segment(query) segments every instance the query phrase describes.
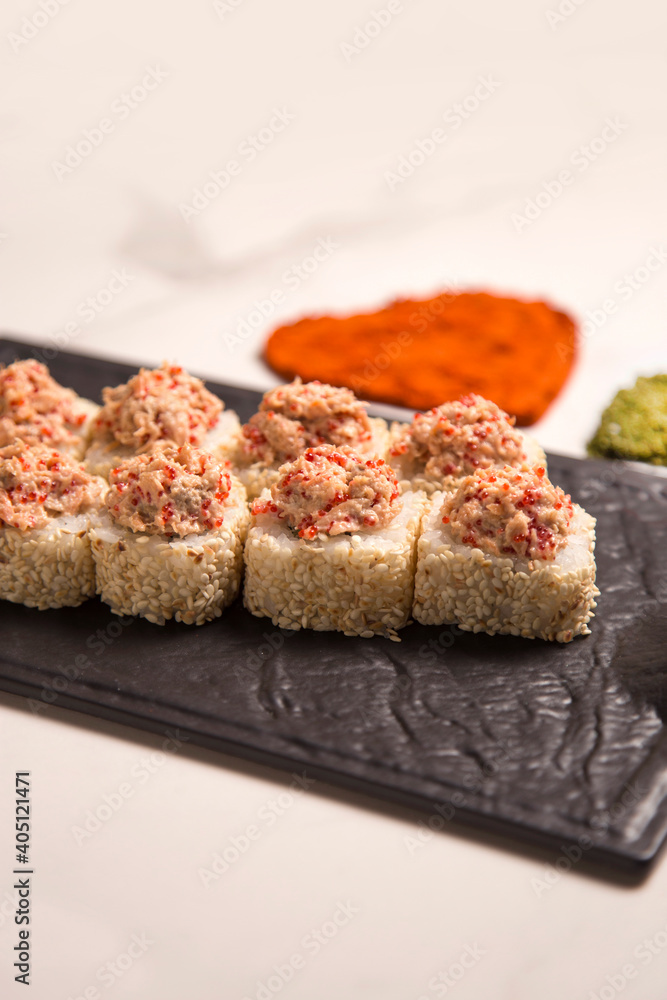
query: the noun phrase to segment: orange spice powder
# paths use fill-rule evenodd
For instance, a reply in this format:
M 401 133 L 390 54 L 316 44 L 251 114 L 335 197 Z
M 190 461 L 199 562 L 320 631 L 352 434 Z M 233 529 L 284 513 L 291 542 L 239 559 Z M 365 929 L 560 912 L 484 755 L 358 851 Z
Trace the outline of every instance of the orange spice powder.
M 273 331 L 265 347 L 265 360 L 280 376 L 291 380 L 294 376 L 352 388 L 360 397 L 425 410 L 472 391 L 492 400 L 526 426 L 538 420 L 562 387 L 572 367 L 577 347 L 577 329 L 573 318 L 542 301 L 526 301 L 482 292 L 446 293 L 427 300 L 398 300 L 376 312 L 345 317 L 327 316 L 307 318 Z

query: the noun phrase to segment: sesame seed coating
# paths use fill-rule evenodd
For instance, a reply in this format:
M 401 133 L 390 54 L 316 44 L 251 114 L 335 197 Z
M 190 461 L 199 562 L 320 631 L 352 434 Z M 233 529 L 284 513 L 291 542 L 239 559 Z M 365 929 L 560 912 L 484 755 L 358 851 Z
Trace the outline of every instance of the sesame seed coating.
M 65 515 L 53 519 L 45 527 L 24 531 L 5 525 L 0 530 L 0 598 L 42 610 L 79 605 L 95 594 L 95 570 L 88 535 L 90 513 L 75 516 Z
M 114 613 L 120 615 L 139 615 L 156 624 L 162 625 L 171 618 L 184 623 L 200 625 L 217 617 L 236 597 L 240 589 L 243 566 L 243 550 L 249 519 L 245 490 L 234 478 L 222 526 L 214 531 L 182 538 L 134 533 L 130 529 L 115 526 L 105 512 L 91 526 L 90 534 L 92 551 L 96 569 L 97 592 Z
M 368 637 L 379 634 L 392 638 L 396 630 L 406 626 L 410 617 L 416 559 L 416 542 L 426 497 L 420 493 L 403 495 L 404 505 L 392 524 L 385 529 L 309 540 L 297 538 L 289 528 L 269 514 L 255 515 L 245 547 L 246 577 L 244 591 L 244 605 L 256 616 L 270 618 L 274 625 L 288 629 L 310 628 L 319 631 L 339 630 L 349 635 Z
M 596 607 L 595 564 L 594 558 L 595 520 L 576 504 L 571 536 L 553 561 L 504 555 L 496 556 L 453 540 L 447 525 L 440 522 L 443 494 L 435 494 L 423 521 L 423 530 L 418 545 L 418 561 L 415 583 L 414 618 L 423 624 L 457 623 L 465 631 L 507 634 L 569 643 L 575 636 L 589 634 L 588 624 Z

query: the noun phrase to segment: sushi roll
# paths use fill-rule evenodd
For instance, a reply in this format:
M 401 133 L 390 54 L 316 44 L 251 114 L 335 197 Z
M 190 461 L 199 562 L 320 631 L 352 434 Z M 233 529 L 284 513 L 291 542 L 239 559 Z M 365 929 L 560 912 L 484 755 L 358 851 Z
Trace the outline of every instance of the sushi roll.
M 97 592 L 117 615 L 139 615 L 159 625 L 172 618 L 184 623 L 200 625 L 221 615 L 223 609 L 235 599 L 240 588 L 243 563 L 243 548 L 249 520 L 245 488 L 230 474 L 228 464 L 201 450 L 187 445 L 157 445 L 153 451 L 128 459 L 112 471 L 104 508 L 91 527 L 90 536 L 97 577 Z
M 276 482 L 281 465 L 294 460 L 307 449 L 327 444 L 352 447 L 360 456 L 385 458 L 389 437 L 388 423 L 379 418 L 369 418 L 365 404 L 357 398 L 351 390 L 314 381 L 305 383 L 298 378 L 291 383 L 280 386 L 265 393 L 257 413 L 241 429 L 234 446 L 227 456 L 252 499 Z
M 64 387 L 53 379 L 45 365 L 31 358 L 0 367 L 0 448 L 20 439 L 27 444 L 41 443 L 80 460 L 84 454 L 91 429 L 92 419 L 100 409 L 94 402 L 78 396 L 73 390 Z
M 280 469 L 277 482 L 252 504 L 253 519 L 245 549 L 246 572 L 243 603 L 255 616 L 271 618 L 273 624 L 286 629 L 338 630 L 348 635 L 397 637 L 394 632 L 407 624 L 411 612 L 416 554 L 416 542 L 426 499 L 424 493 L 400 495 L 394 473 L 382 459 L 366 459 L 347 447 L 324 446 L 308 450 Z
M 91 441 L 85 457 L 90 472 L 107 477 L 112 469 L 133 456 L 149 452 L 159 442 L 193 446 L 217 454 L 238 431 L 240 424 L 234 411 L 224 411 L 224 403 L 206 388 L 201 380 L 187 374 L 182 367 L 164 362 L 160 368 L 153 370 L 143 368 L 125 384 L 103 390 L 104 405 L 94 421 Z
M 477 394 L 469 394 L 424 413 L 416 414 L 411 424 L 393 424 L 387 458 L 396 472 L 402 489 L 420 489 L 430 494 L 455 488 L 459 480 L 482 469 L 507 465 L 519 468 L 539 465 L 546 468 L 545 454 L 535 440 L 514 427 L 515 419 L 510 417 L 494 403 Z
M 595 519 L 549 481 L 543 467 L 523 471 L 509 466 L 502 469 L 487 469 L 464 479 L 455 492 L 434 495 L 424 521 L 418 548 L 414 611 L 415 619 L 424 624 L 458 623 L 464 631 L 499 633 L 564 642 L 589 633 L 588 625 L 599 593 L 595 585 Z
M 95 594 L 95 573 L 88 535 L 90 520 L 101 507 L 107 487 L 105 480 L 90 476 L 71 456 L 39 444 L 31 446 L 20 440 L 0 449 L 0 598 L 40 609 L 76 606 Z

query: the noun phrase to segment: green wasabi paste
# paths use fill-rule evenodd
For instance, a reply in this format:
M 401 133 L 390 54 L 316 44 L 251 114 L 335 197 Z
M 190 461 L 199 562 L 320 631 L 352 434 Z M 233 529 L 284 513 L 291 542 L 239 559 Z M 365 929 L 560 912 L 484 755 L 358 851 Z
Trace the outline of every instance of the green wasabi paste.
M 657 465 L 667 465 L 667 374 L 639 378 L 633 388 L 620 390 L 602 415 L 599 428 L 587 446 L 589 455 L 596 457 L 625 459 L 646 462 Z

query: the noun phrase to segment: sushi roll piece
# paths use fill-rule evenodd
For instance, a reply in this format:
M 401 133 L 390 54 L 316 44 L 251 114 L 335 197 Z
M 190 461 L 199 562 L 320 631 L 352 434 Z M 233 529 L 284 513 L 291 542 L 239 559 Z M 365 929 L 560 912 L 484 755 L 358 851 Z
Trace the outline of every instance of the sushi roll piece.
M 546 468 L 545 454 L 535 440 L 514 427 L 515 418 L 509 416 L 494 403 L 477 394 L 468 394 L 424 413 L 416 414 L 411 424 L 393 424 L 387 458 L 396 472 L 402 489 L 420 489 L 430 494 L 455 488 L 461 479 L 482 469 L 507 465 L 520 468 L 538 465 Z
M 53 379 L 45 365 L 31 358 L 0 367 L 0 448 L 20 439 L 27 444 L 44 444 L 79 460 L 83 458 L 91 430 L 92 421 L 100 409 L 97 404 L 76 394 L 73 390 L 65 388 Z
M 271 618 L 273 624 L 286 629 L 338 630 L 348 635 L 397 637 L 395 632 L 407 624 L 411 612 L 418 531 L 426 500 L 424 493 L 400 495 L 393 470 L 381 459 L 366 459 L 347 447 L 326 446 L 310 449 L 280 469 L 277 482 L 252 504 L 253 519 L 245 549 L 246 572 L 243 603 L 255 616 Z
M 225 411 L 223 401 L 206 389 L 202 381 L 186 373 L 182 367 L 164 362 L 160 368 L 152 370 L 143 368 L 125 384 L 102 390 L 104 404 L 93 423 L 92 438 L 85 457 L 89 472 L 107 477 L 112 469 L 133 456 L 150 452 L 157 443 L 170 443 L 180 446 L 187 444 L 223 456 L 221 451 L 238 432 L 240 426 L 237 415 L 232 411 Z
M 243 547 L 250 518 L 244 486 L 230 474 L 228 463 L 187 444 L 180 447 L 161 444 L 150 453 L 131 457 L 112 471 L 104 508 L 91 527 L 90 536 L 97 577 L 97 592 L 116 615 L 139 615 L 161 626 L 171 617 L 183 623 L 200 625 L 219 616 L 239 593 L 243 564 Z
M 31 446 L 20 440 L 0 449 L 0 598 L 40 609 L 76 606 L 95 594 L 95 571 L 88 535 L 91 519 L 101 507 L 107 487 L 105 480 L 90 476 L 71 456 L 39 444 Z
M 386 421 L 368 416 L 365 403 L 359 400 L 350 389 L 332 386 L 315 381 L 304 383 L 298 378 L 291 383 L 280 386 L 265 393 L 257 413 L 242 428 L 228 457 L 236 473 L 244 484 L 250 498 L 254 498 L 277 481 L 280 467 L 294 460 L 307 449 L 327 444 L 352 447 L 359 455 L 367 457 L 385 457 L 389 439 L 389 430 Z
M 505 634 L 565 642 L 589 633 L 588 623 L 596 606 L 594 545 L 596 521 L 548 479 L 543 466 L 525 471 L 508 466 L 502 469 L 486 469 L 464 479 L 455 492 L 434 495 L 424 521 L 418 548 L 414 611 L 415 619 L 424 624 L 458 623 L 463 630 Z

